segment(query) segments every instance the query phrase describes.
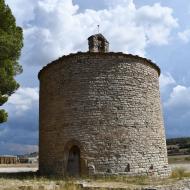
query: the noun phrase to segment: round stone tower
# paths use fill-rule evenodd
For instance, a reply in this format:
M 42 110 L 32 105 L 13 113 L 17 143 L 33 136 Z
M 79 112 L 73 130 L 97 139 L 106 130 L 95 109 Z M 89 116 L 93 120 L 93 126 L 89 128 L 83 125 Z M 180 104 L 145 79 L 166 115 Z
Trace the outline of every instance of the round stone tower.
M 127 54 L 109 52 L 109 42 L 100 34 L 89 37 L 89 52 L 72 54 L 64 56 L 49 64 L 41 70 L 39 74 L 40 86 L 40 130 L 39 153 L 39 169 L 41 174 L 69 175 L 73 176 L 84 175 L 110 175 L 114 174 L 168 176 L 170 172 L 168 165 L 164 126 L 161 110 L 159 86 L 159 80 L 160 70 L 158 66 L 147 59 Z

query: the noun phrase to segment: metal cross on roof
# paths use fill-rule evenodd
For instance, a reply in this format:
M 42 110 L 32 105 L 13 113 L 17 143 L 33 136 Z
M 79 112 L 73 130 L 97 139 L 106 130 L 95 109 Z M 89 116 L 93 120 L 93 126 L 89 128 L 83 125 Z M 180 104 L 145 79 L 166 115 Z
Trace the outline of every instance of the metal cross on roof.
M 100 25 L 97 25 L 98 29 L 98 34 L 100 31 Z

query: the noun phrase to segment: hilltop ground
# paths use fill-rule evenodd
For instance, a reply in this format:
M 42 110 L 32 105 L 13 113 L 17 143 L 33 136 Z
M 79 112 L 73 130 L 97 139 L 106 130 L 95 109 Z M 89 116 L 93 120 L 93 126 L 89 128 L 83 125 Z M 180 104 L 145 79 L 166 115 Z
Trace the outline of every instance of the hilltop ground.
M 0 190 L 64 190 L 70 190 L 85 189 L 89 190 L 94 189 L 101 189 L 99 190 L 108 189 L 117 189 L 140 190 L 190 190 L 190 138 L 183 138 L 179 139 L 173 139 L 167 140 L 168 149 L 169 157 L 169 162 L 171 167 L 173 171 L 171 177 L 167 179 L 161 179 L 142 177 L 127 177 L 121 176 L 101 178 L 97 179 L 93 178 L 73 179 L 59 179 L 45 178 L 37 176 L 36 172 L 38 168 L 37 165 L 26 164 L 12 165 L 0 165 Z
M 185 160 L 183 156 L 179 155 L 168 159 L 172 160 L 172 164 L 170 164 L 171 168 L 172 168 L 173 172 L 171 177 L 167 179 L 160 179 L 141 177 L 127 177 L 121 176 L 91 179 L 87 178 L 79 179 L 57 179 L 38 177 L 36 173 L 37 165 L 19 165 L 16 167 L 4 165 L 0 166 L 0 190 L 61 190 L 70 190 L 85 189 L 89 190 L 94 189 L 101 189 L 99 190 L 107 189 L 111 189 L 146 190 L 190 190 L 190 161 Z M 186 154 L 185 158 L 188 156 Z

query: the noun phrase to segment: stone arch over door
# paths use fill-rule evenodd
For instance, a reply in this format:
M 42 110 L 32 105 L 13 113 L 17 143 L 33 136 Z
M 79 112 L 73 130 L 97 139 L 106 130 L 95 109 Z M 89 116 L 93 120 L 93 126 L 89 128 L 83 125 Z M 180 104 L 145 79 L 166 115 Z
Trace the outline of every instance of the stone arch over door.
M 64 168 L 65 168 L 64 175 L 69 176 L 79 176 L 86 173 L 87 164 L 84 158 L 84 152 L 83 147 L 79 141 L 75 140 L 71 140 L 67 142 L 64 149 Z

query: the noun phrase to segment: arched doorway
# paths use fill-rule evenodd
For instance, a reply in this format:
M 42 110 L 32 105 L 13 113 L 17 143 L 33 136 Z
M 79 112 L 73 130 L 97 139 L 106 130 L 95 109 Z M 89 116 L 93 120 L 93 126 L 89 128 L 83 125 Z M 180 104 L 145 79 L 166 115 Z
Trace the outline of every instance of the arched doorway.
M 80 174 L 80 149 L 75 145 L 71 147 L 69 151 L 67 166 L 67 175 L 72 176 L 79 176 Z

